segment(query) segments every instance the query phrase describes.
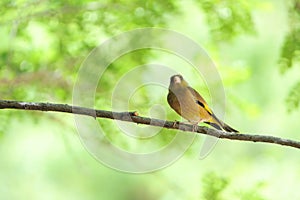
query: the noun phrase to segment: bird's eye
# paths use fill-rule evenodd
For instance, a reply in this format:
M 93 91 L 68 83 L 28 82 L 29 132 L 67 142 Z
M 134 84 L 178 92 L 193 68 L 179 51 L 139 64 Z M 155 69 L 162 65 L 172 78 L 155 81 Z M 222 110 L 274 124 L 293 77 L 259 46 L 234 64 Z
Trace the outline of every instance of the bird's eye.
M 179 80 L 183 80 L 183 77 L 180 75 L 177 76 L 181 79 Z

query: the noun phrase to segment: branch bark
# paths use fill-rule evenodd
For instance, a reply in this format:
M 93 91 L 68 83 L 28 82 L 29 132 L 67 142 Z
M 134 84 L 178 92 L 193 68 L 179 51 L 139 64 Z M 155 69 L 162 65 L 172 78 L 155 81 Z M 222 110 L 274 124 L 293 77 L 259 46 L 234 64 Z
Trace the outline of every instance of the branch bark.
M 97 110 L 76 106 L 72 106 L 65 104 L 43 103 L 26 102 L 6 100 L 0 100 L 0 109 L 13 109 L 28 110 L 45 111 L 49 111 L 71 113 L 75 114 L 84 115 L 101 118 L 105 118 L 124 121 L 140 124 L 162 127 L 170 129 L 176 129 L 189 132 L 193 132 L 193 126 L 188 124 L 180 123 L 172 121 L 168 121 L 157 119 L 138 116 L 138 112 L 116 112 L 101 110 Z M 224 139 L 257 142 L 270 143 L 297 148 L 300 149 L 300 142 L 288 139 L 277 137 L 265 135 L 260 135 L 229 133 L 202 126 L 198 126 L 196 132 L 202 134 L 220 138 Z

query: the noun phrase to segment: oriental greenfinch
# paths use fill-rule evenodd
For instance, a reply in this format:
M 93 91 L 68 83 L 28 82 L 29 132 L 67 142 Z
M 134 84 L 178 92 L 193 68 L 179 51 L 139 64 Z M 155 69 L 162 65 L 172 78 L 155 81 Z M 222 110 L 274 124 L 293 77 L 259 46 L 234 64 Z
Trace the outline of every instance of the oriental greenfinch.
M 171 108 L 175 110 L 178 114 L 187 120 L 195 126 L 202 122 L 210 125 L 219 130 L 223 130 L 229 132 L 239 132 L 232 128 L 217 118 L 213 112 L 208 106 L 206 102 L 198 92 L 188 85 L 181 75 L 175 75 L 170 78 L 169 92 L 167 98 L 169 104 Z

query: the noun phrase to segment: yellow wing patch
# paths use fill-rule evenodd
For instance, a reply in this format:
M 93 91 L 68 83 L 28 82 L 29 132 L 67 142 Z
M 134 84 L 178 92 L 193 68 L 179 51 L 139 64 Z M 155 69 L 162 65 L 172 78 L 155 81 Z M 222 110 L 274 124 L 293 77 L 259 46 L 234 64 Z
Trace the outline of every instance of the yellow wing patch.
M 201 102 L 198 100 L 196 100 L 197 105 L 198 104 L 202 107 L 211 115 L 213 114 L 211 109 L 205 104 Z

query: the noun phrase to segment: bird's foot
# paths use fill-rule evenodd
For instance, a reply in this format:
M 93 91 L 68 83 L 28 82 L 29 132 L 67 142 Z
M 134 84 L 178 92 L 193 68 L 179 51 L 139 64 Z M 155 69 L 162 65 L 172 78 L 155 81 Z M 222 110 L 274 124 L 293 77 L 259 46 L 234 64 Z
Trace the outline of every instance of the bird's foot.
M 198 128 L 198 124 L 193 124 L 192 127 L 192 132 L 197 132 Z
M 176 125 L 180 123 L 179 121 L 175 120 L 175 121 L 172 126 L 174 128 L 176 128 Z

